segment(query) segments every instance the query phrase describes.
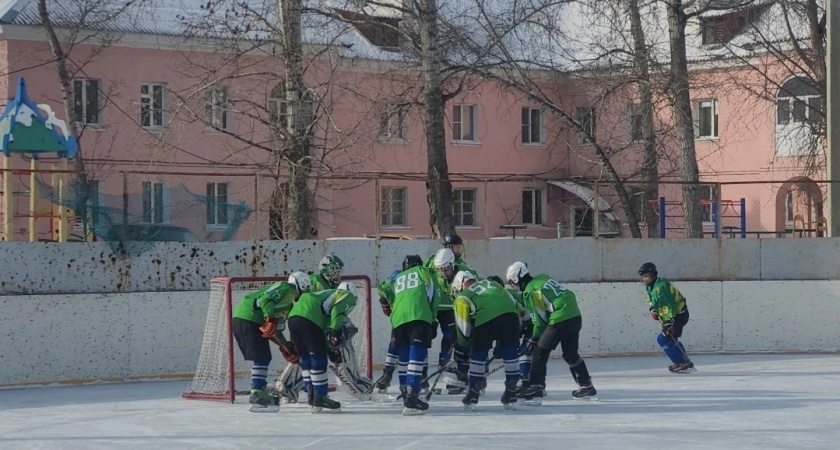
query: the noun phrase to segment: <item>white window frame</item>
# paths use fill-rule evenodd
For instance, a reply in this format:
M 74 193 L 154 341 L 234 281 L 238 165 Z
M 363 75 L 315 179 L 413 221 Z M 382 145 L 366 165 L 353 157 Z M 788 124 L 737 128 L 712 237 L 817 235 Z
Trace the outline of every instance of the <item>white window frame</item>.
M 401 186 L 388 186 L 380 188 L 380 228 L 401 228 L 407 226 L 407 187 Z M 400 211 L 394 211 L 394 205 L 400 203 Z M 394 218 L 398 213 L 401 217 L 401 221 L 395 221 Z M 399 193 L 399 198 L 394 198 L 394 193 Z
M 545 135 L 543 112 L 541 108 L 533 107 L 523 107 L 521 111 L 522 112 L 521 119 L 521 143 L 524 145 L 544 145 Z M 532 123 L 535 116 L 539 119 L 537 124 Z M 538 135 L 538 139 L 533 139 L 535 131 Z
M 73 82 L 74 98 L 73 96 L 74 112 L 76 116 L 76 123 L 81 127 L 102 128 L 102 111 L 101 80 L 97 79 L 83 78 L 75 78 Z M 97 102 L 96 121 L 87 122 L 88 114 L 88 99 L 91 95 L 95 95 Z M 96 83 L 95 92 L 90 94 L 88 83 Z M 76 95 L 81 91 L 81 101 L 77 108 Z
M 474 143 L 478 142 L 477 127 L 477 115 L 478 109 L 476 104 L 454 104 L 452 111 L 452 126 L 453 140 L 457 143 Z
M 167 210 L 168 196 L 165 184 L 161 182 L 151 181 L 144 181 L 142 184 L 142 201 L 141 222 L 151 224 L 167 224 L 169 219 Z M 149 194 L 148 207 L 147 204 L 147 191 Z
M 695 123 L 695 140 L 715 140 L 719 138 L 719 106 L 717 99 L 703 99 L 695 101 L 695 114 L 696 118 Z M 700 134 L 704 132 L 701 128 L 701 119 L 706 112 L 710 116 L 707 118 L 710 129 L 708 130 L 708 134 Z
M 213 86 L 208 89 L 206 101 L 207 125 L 208 131 L 229 131 L 231 123 L 230 120 L 230 112 L 229 91 L 226 86 Z
M 161 129 L 165 128 L 166 120 L 166 85 L 162 83 L 141 83 L 140 104 L 141 108 L 140 117 L 140 123 L 143 128 L 148 129 Z M 157 110 L 155 107 L 155 90 L 159 90 L 160 94 L 160 106 Z M 144 119 L 144 107 L 147 107 L 149 111 L 148 116 L 148 125 Z M 159 123 L 155 120 L 155 112 L 159 112 L 160 118 Z M 147 92 L 143 93 L 144 88 Z
M 538 226 L 543 226 L 545 222 L 546 192 L 544 189 L 536 188 L 523 188 L 522 209 L 522 224 Z M 525 193 L 530 193 L 530 197 L 531 217 L 525 217 Z
M 701 189 L 700 196 L 700 200 L 714 200 L 718 194 L 717 189 L 717 185 L 713 184 L 700 184 L 699 187 Z M 703 225 L 713 225 L 715 221 L 713 206 L 710 204 L 707 208 L 703 207 Z M 718 211 L 718 215 L 720 215 L 722 211 Z
M 206 182 L 206 192 L 207 196 L 206 203 L 206 226 L 209 228 L 217 227 L 224 228 L 228 226 L 230 219 L 227 208 L 229 201 L 230 185 L 226 182 Z M 224 186 L 224 189 L 219 188 Z
M 597 127 L 597 116 L 596 109 L 593 106 L 577 108 L 577 118 L 581 126 L 589 135 L 593 141 L 596 139 Z M 577 132 L 579 144 L 584 145 L 592 145 L 592 142 L 588 141 L 585 133 Z
M 379 140 L 386 142 L 404 142 L 408 140 L 407 129 L 408 106 L 389 103 L 384 105 L 383 111 L 381 113 L 380 119 Z
M 456 227 L 478 227 L 477 212 L 477 189 L 473 188 L 465 188 L 463 189 L 453 189 L 453 214 L 454 222 Z M 472 199 L 466 202 L 463 197 L 465 192 L 470 192 L 472 195 Z M 469 204 L 471 211 L 467 212 L 464 212 L 464 205 Z M 471 217 L 472 223 L 465 223 L 465 217 Z

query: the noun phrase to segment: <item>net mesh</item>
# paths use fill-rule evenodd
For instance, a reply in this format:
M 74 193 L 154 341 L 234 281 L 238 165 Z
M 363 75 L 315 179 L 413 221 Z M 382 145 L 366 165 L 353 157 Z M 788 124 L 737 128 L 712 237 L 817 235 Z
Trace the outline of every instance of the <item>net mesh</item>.
M 111 194 L 101 193 L 100 184 L 96 179 L 86 183 L 77 178 L 69 181 L 63 199 L 55 185 L 36 178 L 39 198 L 72 210 L 80 236 L 86 240 L 92 236 L 111 243 L 115 251 L 122 242 L 122 250 L 129 250 L 125 242 L 132 242 L 130 250 L 136 253 L 148 250 L 153 246 L 142 244 L 159 241 L 184 242 L 225 241 L 234 239 L 241 226 L 251 217 L 252 209 L 244 201 L 232 202 L 233 197 L 241 197 L 240 193 L 233 190 L 227 182 L 206 183 L 206 195 L 193 192 L 203 187 L 195 186 L 192 191 L 182 184 L 172 188 L 161 182 L 136 182 L 135 192 Z
M 249 392 L 251 363 L 244 360 L 235 342 L 230 329 L 232 310 L 245 295 L 284 278 L 213 278 L 211 282 L 207 318 L 200 352 L 194 376 L 183 397 L 188 398 L 229 399 L 233 401 L 236 395 L 242 395 Z M 345 276 L 341 280 L 351 282 L 356 286 L 360 297 L 349 317 L 360 330 L 352 339 L 357 356 L 358 368 L 370 378 L 372 374 L 371 351 L 371 328 L 370 307 L 371 283 L 367 276 Z M 268 387 L 273 387 L 275 379 L 283 370 L 287 364 L 276 345 L 271 344 L 272 359 L 269 369 Z M 233 357 L 233 370 L 229 364 Z M 231 379 L 234 387 L 231 392 Z

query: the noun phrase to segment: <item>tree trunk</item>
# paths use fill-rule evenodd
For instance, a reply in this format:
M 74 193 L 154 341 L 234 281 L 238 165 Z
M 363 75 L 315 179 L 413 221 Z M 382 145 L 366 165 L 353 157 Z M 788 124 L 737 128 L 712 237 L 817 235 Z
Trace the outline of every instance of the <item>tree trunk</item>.
M 638 0 L 629 0 L 629 11 L 634 50 L 634 70 L 638 83 L 643 133 L 643 153 L 644 157 L 641 171 L 642 177 L 645 181 L 644 192 L 645 201 L 642 208 L 642 217 L 638 219 L 647 223 L 647 234 L 649 238 L 658 237 L 659 233 L 659 224 L 652 201 L 656 201 L 659 197 L 658 188 L 658 158 L 656 152 L 656 141 L 654 131 L 654 114 L 653 99 L 650 81 L 647 45 L 641 19 Z
M 306 239 L 312 237 L 310 196 L 308 183 L 312 165 L 310 140 L 307 132 L 308 126 L 306 122 L 308 115 L 305 111 L 306 105 L 304 98 L 306 87 L 303 82 L 302 67 L 302 47 L 301 26 L 302 0 L 278 0 L 278 6 L 281 10 L 282 32 L 282 53 L 284 58 L 286 73 L 285 81 L 286 125 L 287 133 L 283 141 L 281 159 L 286 162 L 288 182 L 285 189 L 274 189 L 273 196 L 284 195 L 282 212 L 283 236 L 287 239 Z M 274 197 L 272 204 L 278 204 Z
M 421 52 L 421 59 L 424 87 L 423 91 L 425 105 L 427 153 L 428 168 L 426 185 L 428 202 L 430 210 L 430 224 L 432 235 L 439 238 L 446 234 L 454 232 L 453 201 L 452 186 L 448 176 L 444 122 L 444 105 L 440 74 L 440 62 L 438 52 L 438 29 L 437 0 L 419 0 L 419 21 Z
M 687 19 L 682 0 L 672 0 L 668 7 L 668 17 L 670 40 L 670 89 L 672 97 L 677 143 L 683 182 L 682 189 L 683 193 L 685 238 L 703 238 L 702 215 L 702 206 L 700 202 L 699 173 L 694 144 L 694 127 L 689 89 L 685 31 Z

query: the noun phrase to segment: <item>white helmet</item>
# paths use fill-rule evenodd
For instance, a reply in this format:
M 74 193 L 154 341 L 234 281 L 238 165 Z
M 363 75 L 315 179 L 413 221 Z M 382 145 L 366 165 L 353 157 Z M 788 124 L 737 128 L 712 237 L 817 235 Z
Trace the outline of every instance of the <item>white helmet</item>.
M 452 293 L 458 293 L 462 291 L 467 288 L 468 282 L 472 281 L 472 282 L 476 281 L 476 277 L 472 273 L 465 271 L 459 271 L 455 276 L 451 284 Z
M 506 272 L 506 278 L 509 283 L 516 285 L 518 285 L 522 277 L 529 274 L 529 272 L 525 264 L 517 261 L 509 266 Z
M 447 266 L 454 267 L 455 261 L 455 256 L 452 250 L 448 248 L 444 248 L 437 251 L 434 260 L 434 265 L 436 269 L 442 268 Z
M 309 277 L 305 273 L 300 271 L 296 271 L 291 274 L 288 279 L 288 283 L 294 285 L 299 293 L 309 292 L 311 288 L 311 283 Z
M 353 283 L 344 281 L 340 283 L 337 288 L 339 290 L 347 291 L 351 293 L 352 295 L 358 299 L 358 292 L 356 287 Z

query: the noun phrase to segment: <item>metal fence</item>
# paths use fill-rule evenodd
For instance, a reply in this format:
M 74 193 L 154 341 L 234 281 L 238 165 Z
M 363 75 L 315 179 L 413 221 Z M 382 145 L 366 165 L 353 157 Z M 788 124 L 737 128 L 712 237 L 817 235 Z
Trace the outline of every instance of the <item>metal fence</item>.
M 194 242 L 264 239 L 277 236 L 270 231 L 270 218 L 282 213 L 283 180 L 263 173 L 140 171 L 99 172 L 84 179 L 72 171 L 46 170 L 11 170 L 11 192 L 2 194 L 3 240 L 28 241 L 171 241 Z M 643 237 L 684 237 L 684 203 L 681 182 L 661 181 L 651 193 L 640 183 L 626 182 L 623 186 L 629 200 L 623 203 L 614 183 L 513 175 L 492 177 L 452 175 L 456 229 L 465 239 L 518 238 L 560 238 L 594 236 L 605 238 L 631 237 L 633 225 L 626 205 L 633 210 Z M 431 236 L 424 174 L 351 174 L 312 177 L 312 231 L 315 238 L 355 237 L 420 238 Z M 705 238 L 776 238 L 825 236 L 828 217 L 827 183 L 800 176 L 782 180 L 703 182 L 693 187 L 699 191 Z

